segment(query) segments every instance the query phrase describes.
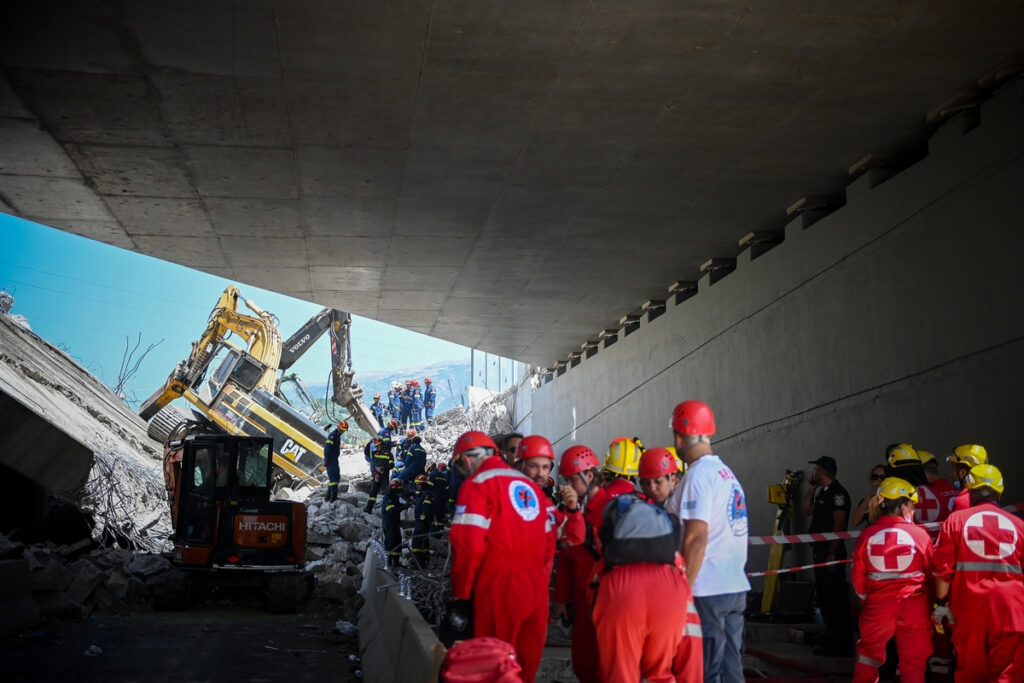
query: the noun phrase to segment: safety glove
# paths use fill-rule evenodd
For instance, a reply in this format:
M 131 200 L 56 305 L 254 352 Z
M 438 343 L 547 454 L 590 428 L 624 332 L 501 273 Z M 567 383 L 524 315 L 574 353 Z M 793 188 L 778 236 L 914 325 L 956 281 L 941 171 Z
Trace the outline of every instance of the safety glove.
M 936 603 L 933 609 L 932 619 L 936 632 L 940 634 L 945 633 L 945 629 L 955 623 L 953 615 L 948 605 Z

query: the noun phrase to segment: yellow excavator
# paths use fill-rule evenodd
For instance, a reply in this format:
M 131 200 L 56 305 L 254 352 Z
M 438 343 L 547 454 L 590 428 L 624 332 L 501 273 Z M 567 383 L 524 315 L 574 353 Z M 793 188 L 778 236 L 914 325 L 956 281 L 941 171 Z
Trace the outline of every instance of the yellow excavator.
M 178 363 L 163 386 L 141 405 L 139 415 L 149 423 L 149 435 L 162 443 L 183 420 L 194 419 L 169 404 L 180 397 L 192 404 L 194 416 L 229 435 L 273 438 L 273 462 L 279 469 L 278 478 L 281 485 L 318 485 L 326 433 L 287 399 L 281 389 L 283 374 L 325 333 L 330 332 L 332 367 L 332 402 L 346 409 L 353 420 L 372 437 L 380 427 L 362 399 L 362 390 L 355 382 L 351 367 L 350 314 L 327 307 L 316 314 L 286 341 L 282 341 L 276 317 L 242 296 L 235 286 L 225 288 L 209 317 L 208 325 L 199 340 L 193 342 L 189 357 Z M 252 314 L 238 310 L 242 303 Z M 285 377 L 286 381 L 295 381 L 294 375 Z

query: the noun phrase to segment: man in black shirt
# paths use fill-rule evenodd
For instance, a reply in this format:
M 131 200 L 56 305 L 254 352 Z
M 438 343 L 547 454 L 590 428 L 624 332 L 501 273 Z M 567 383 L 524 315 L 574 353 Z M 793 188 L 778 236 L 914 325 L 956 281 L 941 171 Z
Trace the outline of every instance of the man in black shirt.
M 819 567 L 814 570 L 818 603 L 827 628 L 827 642 L 815 650 L 815 654 L 830 656 L 853 656 L 852 618 L 845 564 L 836 564 L 825 567 Z M 846 531 L 851 507 L 849 492 L 836 480 L 837 467 L 835 459 L 829 456 L 824 456 L 808 463 L 814 465 L 809 481 L 810 486 L 804 502 L 804 513 L 811 516 L 809 532 L 814 533 Z M 812 556 L 814 564 L 847 559 L 845 542 L 837 539 L 812 543 Z

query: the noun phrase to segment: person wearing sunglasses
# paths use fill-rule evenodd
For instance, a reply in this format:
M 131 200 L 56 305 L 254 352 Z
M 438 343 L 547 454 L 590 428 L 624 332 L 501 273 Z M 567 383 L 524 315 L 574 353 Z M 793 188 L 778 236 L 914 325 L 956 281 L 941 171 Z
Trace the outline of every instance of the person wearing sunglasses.
M 851 527 L 855 528 L 860 527 L 865 527 L 871 523 L 869 516 L 869 506 L 870 502 L 877 494 L 877 490 L 881 483 L 886 478 L 885 464 L 877 464 L 871 468 L 868 483 L 869 487 L 868 491 L 858 504 L 851 517 Z

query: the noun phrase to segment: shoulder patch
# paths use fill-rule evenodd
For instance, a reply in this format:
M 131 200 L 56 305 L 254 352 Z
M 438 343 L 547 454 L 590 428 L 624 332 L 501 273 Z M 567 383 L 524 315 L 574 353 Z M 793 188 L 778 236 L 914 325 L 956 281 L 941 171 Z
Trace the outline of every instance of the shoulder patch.
M 834 497 L 834 504 L 837 506 L 841 506 L 846 504 L 846 498 L 843 493 L 837 493 Z
M 466 511 L 466 506 L 464 505 L 456 505 L 454 511 L 455 514 L 464 514 Z
M 541 509 L 540 502 L 533 488 L 528 482 L 521 480 L 513 480 L 508 487 L 508 494 L 514 510 L 522 519 L 528 522 L 536 519 L 541 514 Z

